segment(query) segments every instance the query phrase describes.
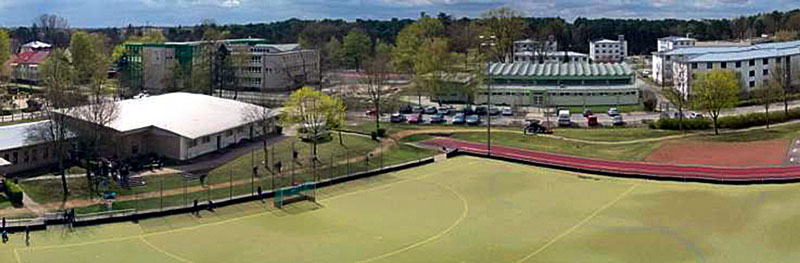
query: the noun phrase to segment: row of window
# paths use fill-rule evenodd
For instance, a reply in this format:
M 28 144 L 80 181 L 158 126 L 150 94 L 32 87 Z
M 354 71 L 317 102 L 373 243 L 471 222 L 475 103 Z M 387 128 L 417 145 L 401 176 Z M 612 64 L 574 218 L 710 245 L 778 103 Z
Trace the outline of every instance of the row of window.
M 632 95 L 636 95 L 636 91 L 629 91 L 625 92 L 567 92 L 558 92 L 550 93 L 551 96 L 611 96 L 617 96 Z M 492 96 L 530 96 L 530 93 L 526 92 L 492 92 Z M 479 94 L 485 96 L 489 94 L 488 92 L 483 92 Z
M 734 64 L 733 66 L 737 69 L 742 67 L 742 61 L 738 61 L 734 62 L 720 62 L 719 64 L 721 69 L 727 69 L 729 66 L 729 64 Z M 770 64 L 770 59 L 765 57 L 762 61 L 762 66 L 766 66 Z M 750 67 L 756 66 L 756 59 L 752 59 L 748 61 Z M 714 63 L 709 61 L 706 65 L 706 69 L 712 69 Z M 780 63 L 783 61 L 781 56 L 774 59 L 776 63 Z M 698 63 L 692 63 L 692 69 L 698 69 L 699 65 Z M 786 57 L 786 61 L 788 64 L 791 60 L 791 57 Z
M 42 161 L 47 160 L 51 157 L 49 148 L 42 148 L 41 153 L 38 148 L 32 148 L 34 149 L 26 150 L 18 152 L 16 151 L 9 153 L 5 153 L 2 158 L 14 164 L 18 164 L 21 163 L 26 164 L 30 162 L 38 162 L 40 157 Z M 21 152 L 21 157 L 20 156 L 20 152 Z
M 619 48 L 620 45 L 618 44 L 607 44 L 609 45 L 603 44 L 595 44 L 595 48 L 607 48 L 605 47 L 612 48 Z

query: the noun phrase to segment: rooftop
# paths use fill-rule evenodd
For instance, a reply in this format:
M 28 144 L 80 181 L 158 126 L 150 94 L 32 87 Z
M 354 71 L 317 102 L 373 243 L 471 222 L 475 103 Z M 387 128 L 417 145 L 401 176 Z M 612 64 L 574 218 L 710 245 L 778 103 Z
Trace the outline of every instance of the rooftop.
M 29 132 L 38 127 L 43 127 L 49 124 L 49 121 L 39 121 L 35 122 L 4 126 L 0 126 L 0 150 L 5 150 L 18 148 L 30 145 L 38 144 L 43 141 L 39 139 L 35 139 L 35 136 L 28 136 Z
M 33 41 L 22 45 L 22 47 L 35 49 L 46 48 L 50 48 L 51 46 L 52 45 L 43 42 L 37 41 Z
M 619 40 L 601 39 L 596 39 L 589 42 L 596 44 L 597 43 L 603 44 L 606 43 L 614 44 L 615 43 L 619 43 L 625 40 Z
M 791 41 L 789 42 L 782 42 L 758 44 L 744 46 L 702 47 L 693 47 L 679 48 L 659 54 L 686 56 L 684 61 L 691 62 L 708 62 L 735 61 L 793 55 L 800 54 L 800 41 Z
M 489 66 L 490 75 L 495 76 L 528 77 L 624 77 L 628 77 L 633 75 L 633 70 L 625 63 L 597 63 L 591 64 L 587 62 L 570 62 L 568 63 L 546 63 L 542 64 L 530 63 L 494 63 Z
M 657 39 L 660 41 L 696 41 L 696 39 L 692 38 L 685 37 L 679 36 L 667 36 L 669 37 L 664 37 Z
M 587 54 L 570 51 L 566 51 L 566 55 L 570 57 L 588 57 L 588 55 Z M 517 52 L 513 54 L 516 56 L 534 56 L 536 52 L 528 51 L 520 51 L 522 52 Z M 554 52 L 549 52 L 544 55 L 546 56 L 565 56 L 565 51 L 558 51 Z
M 202 137 L 245 125 L 251 122 L 245 118 L 246 114 L 251 111 L 261 109 L 262 107 L 242 102 L 205 95 L 179 92 L 136 99 L 125 100 L 117 102 L 119 114 L 115 121 L 106 126 L 122 133 L 153 127 L 157 128 L 191 139 Z M 76 114 L 70 112 L 71 116 L 79 118 Z M 270 110 L 277 117 L 277 111 Z
M 14 56 L 11 61 L 12 64 L 41 64 L 49 55 L 51 51 L 35 51 L 31 52 L 22 52 Z
M 256 47 L 271 47 L 276 49 L 280 51 L 281 52 L 291 51 L 296 50 L 300 48 L 300 45 L 295 43 L 291 43 L 293 44 L 257 44 Z

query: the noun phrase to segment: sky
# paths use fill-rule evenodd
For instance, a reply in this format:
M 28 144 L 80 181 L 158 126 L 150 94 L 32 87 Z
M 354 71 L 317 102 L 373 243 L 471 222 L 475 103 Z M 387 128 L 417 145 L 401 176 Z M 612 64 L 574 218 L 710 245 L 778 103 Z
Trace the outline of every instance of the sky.
M 800 8 L 800 0 L 0 0 L 0 26 L 9 27 L 32 24 L 35 17 L 45 13 L 55 14 L 67 18 L 71 27 L 123 27 L 129 24 L 166 26 L 199 24 L 203 19 L 212 19 L 219 23 L 254 23 L 280 21 L 292 18 L 308 19 L 339 18 L 350 20 L 364 19 L 417 18 L 422 11 L 432 15 L 444 12 L 456 17 L 476 17 L 486 10 L 506 6 L 521 11 L 525 16 L 544 17 L 561 17 L 570 21 L 577 17 L 642 18 L 654 19 L 665 18 L 727 18 L 777 10 L 783 11 Z

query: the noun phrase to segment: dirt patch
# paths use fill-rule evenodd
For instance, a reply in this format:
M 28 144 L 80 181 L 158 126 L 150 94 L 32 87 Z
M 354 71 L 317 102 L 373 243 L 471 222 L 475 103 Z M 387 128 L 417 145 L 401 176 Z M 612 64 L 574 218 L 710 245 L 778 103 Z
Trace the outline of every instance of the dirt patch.
M 789 140 L 772 140 L 753 142 L 730 143 L 722 142 L 713 142 L 694 140 L 669 141 L 657 149 L 643 160 L 649 162 L 676 164 L 687 164 L 734 167 L 774 166 L 783 164 L 785 159 L 790 142 Z

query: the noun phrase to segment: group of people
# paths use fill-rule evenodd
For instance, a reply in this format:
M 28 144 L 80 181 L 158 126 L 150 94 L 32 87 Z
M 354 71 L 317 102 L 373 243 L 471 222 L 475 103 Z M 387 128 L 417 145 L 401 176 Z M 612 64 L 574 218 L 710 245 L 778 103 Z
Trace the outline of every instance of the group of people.
M 7 218 L 3 217 L 0 229 L 0 235 L 2 239 L 2 243 L 5 244 L 9 242 L 9 232 L 7 228 L 6 227 L 6 219 Z M 26 224 L 25 229 L 25 238 L 26 246 L 30 246 L 30 228 Z

